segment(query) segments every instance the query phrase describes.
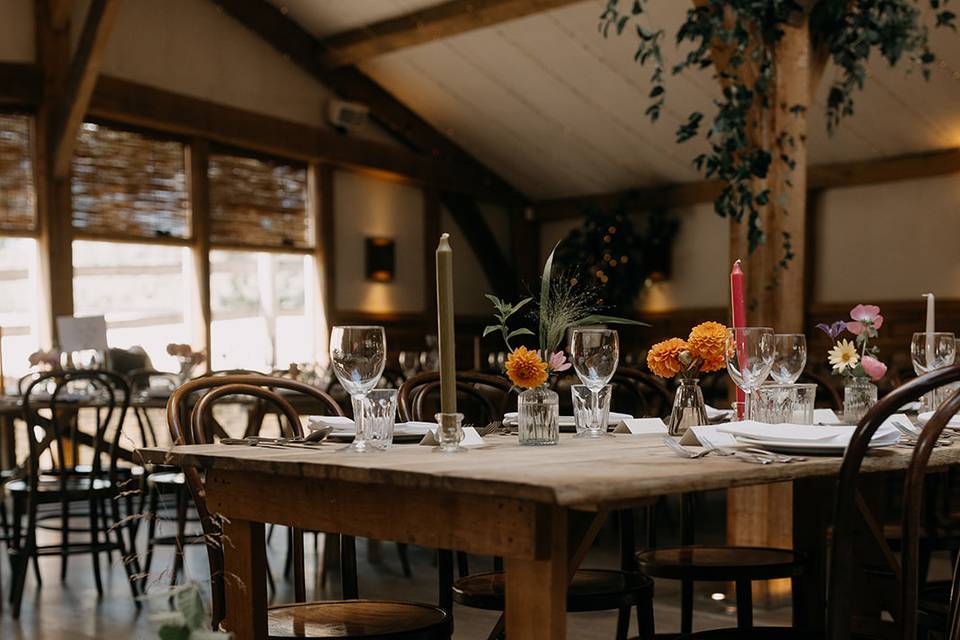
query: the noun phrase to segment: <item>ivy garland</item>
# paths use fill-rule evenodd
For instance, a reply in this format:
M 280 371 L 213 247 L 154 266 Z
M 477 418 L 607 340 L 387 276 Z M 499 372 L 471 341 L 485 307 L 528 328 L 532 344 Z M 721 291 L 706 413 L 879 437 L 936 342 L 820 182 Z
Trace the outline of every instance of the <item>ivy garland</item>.
M 808 11 L 813 51 L 835 63 L 840 73 L 830 86 L 827 98 L 827 128 L 831 134 L 843 118 L 853 113 L 853 93 L 863 87 L 868 59 L 875 49 L 892 67 L 907 56 L 928 80 L 935 57 L 929 47 L 929 20 L 911 0 L 704 0 L 687 10 L 686 18 L 676 34 L 677 44 L 689 43 L 690 49 L 682 60 L 671 68 L 672 75 L 713 65 L 713 49 L 717 46 L 730 53 L 726 66 L 717 70 L 723 86 L 710 127 L 703 132 L 704 113 L 693 111 L 675 132 L 678 144 L 703 134 L 710 150 L 695 157 L 692 164 L 708 179 L 720 179 L 726 184 L 713 205 L 717 214 L 740 221 L 747 216 L 749 251 L 765 241 L 758 210 L 770 202 L 770 189 L 755 189 L 756 180 L 765 180 L 774 161 L 784 162 L 790 170 L 795 166 L 790 151 L 796 141 L 784 135 L 765 146 L 750 135 L 756 111 L 770 109 L 771 88 L 775 79 L 774 49 L 784 33 L 784 27 Z M 649 102 L 645 114 L 656 122 L 666 101 L 666 65 L 661 48 L 665 30 L 653 30 L 641 23 L 648 0 L 609 0 L 600 18 L 599 30 L 606 37 L 612 32 L 621 35 L 632 22 L 639 40 L 634 60 L 652 68 Z M 955 14 L 946 8 L 949 0 L 928 0 L 934 26 L 956 30 Z M 779 267 L 785 267 L 793 254 L 788 233 L 783 236 L 784 255 Z M 748 63 L 754 70 L 752 83 L 745 82 L 739 69 Z M 800 104 L 790 107 L 790 111 L 799 115 L 805 110 Z

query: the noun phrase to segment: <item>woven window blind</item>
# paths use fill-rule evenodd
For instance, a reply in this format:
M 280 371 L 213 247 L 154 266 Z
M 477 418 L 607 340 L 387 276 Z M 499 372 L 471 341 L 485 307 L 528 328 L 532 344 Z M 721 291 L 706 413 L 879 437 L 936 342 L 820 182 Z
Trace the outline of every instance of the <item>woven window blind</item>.
M 307 185 L 307 173 L 305 168 L 280 162 L 222 154 L 211 154 L 209 164 L 210 233 L 212 244 L 270 247 L 310 248 L 313 244 L 310 217 L 306 207 Z
M 85 122 L 81 127 L 73 160 L 72 198 L 74 228 L 94 235 L 123 236 L 134 238 L 153 238 L 160 237 L 187 238 L 189 233 L 189 213 L 186 180 L 184 146 L 176 141 L 154 139 L 140 134 Z
M 30 143 L 30 120 L 28 116 L 4 114 L 0 116 L 0 232 L 5 231 L 27 232 L 36 229 L 36 213 Z

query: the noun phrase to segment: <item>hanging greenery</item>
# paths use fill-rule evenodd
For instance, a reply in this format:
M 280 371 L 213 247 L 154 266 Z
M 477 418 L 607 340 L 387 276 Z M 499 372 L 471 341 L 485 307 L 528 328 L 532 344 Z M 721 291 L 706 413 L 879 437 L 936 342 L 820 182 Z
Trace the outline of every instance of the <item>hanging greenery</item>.
M 717 214 L 739 221 L 747 217 L 749 250 L 765 241 L 758 210 L 770 203 L 771 190 L 767 180 L 773 163 L 782 162 L 786 168 L 783 187 L 790 188 L 789 176 L 795 165 L 791 151 L 800 142 L 787 135 L 770 136 L 757 135 L 763 112 L 772 109 L 771 99 L 776 79 L 775 49 L 788 26 L 809 19 L 813 62 L 832 62 L 839 71 L 827 91 L 827 126 L 831 133 L 843 118 L 853 113 L 855 92 L 864 86 L 867 62 L 875 51 L 893 67 L 905 58 L 928 79 L 934 58 L 928 39 L 930 26 L 955 29 L 955 14 L 947 8 L 949 0 L 927 0 L 931 11 L 922 11 L 915 0 L 695 0 L 674 38 L 679 45 L 689 45 L 683 58 L 669 68 L 662 52 L 665 30 L 650 28 L 644 15 L 648 0 L 608 0 L 599 25 L 604 36 L 624 33 L 631 23 L 639 41 L 634 59 L 651 70 L 651 89 L 646 113 L 653 122 L 659 118 L 667 97 L 666 75 L 715 66 L 723 88 L 711 118 L 696 110 L 675 131 L 678 144 L 702 136 L 708 141 L 708 151 L 696 156 L 692 162 L 705 178 L 720 179 L 726 184 L 714 204 Z M 792 254 L 789 235 L 783 234 L 784 267 Z M 800 118 L 806 114 L 804 105 L 788 105 L 789 112 Z
M 614 209 L 606 211 L 584 211 L 585 218 L 581 226 L 571 231 L 557 247 L 556 262 L 562 265 L 576 265 L 577 269 L 568 276 L 573 279 L 587 279 L 583 283 L 595 296 L 594 304 L 613 309 L 622 314 L 632 314 L 634 301 L 645 287 L 669 276 L 672 244 L 680 225 L 675 215 L 662 211 L 647 211 L 631 214 L 630 211 L 638 211 L 638 203 L 632 194 L 627 194 Z

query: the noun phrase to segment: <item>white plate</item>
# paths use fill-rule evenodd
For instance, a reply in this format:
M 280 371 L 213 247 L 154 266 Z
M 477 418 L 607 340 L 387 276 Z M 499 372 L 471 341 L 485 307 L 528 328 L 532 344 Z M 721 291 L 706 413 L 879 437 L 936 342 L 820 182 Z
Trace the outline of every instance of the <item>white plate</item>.
M 822 455 L 832 455 L 843 456 L 846 446 L 833 443 L 813 442 L 790 442 L 749 438 L 742 436 L 737 436 L 738 442 L 745 445 L 766 449 L 777 452 L 791 454 Z M 887 448 L 896 445 L 898 441 L 888 441 L 877 443 L 871 442 L 869 449 Z

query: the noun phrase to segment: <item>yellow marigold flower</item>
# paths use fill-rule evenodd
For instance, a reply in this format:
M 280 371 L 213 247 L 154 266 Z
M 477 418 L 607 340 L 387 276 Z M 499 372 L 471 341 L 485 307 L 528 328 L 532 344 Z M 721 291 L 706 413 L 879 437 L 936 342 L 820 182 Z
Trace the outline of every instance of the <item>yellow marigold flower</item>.
M 547 364 L 542 360 L 537 352 L 529 350 L 525 346 L 520 346 L 509 354 L 506 365 L 506 371 L 509 378 L 516 386 L 527 388 L 535 388 L 545 383 L 547 379 Z
M 670 378 L 676 375 L 683 367 L 679 359 L 680 353 L 689 349 L 687 342 L 679 338 L 672 338 L 656 344 L 652 346 L 647 355 L 647 365 L 652 372 L 664 378 Z
M 691 355 L 702 360 L 700 371 L 704 373 L 721 370 L 725 367 L 725 360 L 724 353 L 727 330 L 726 326 L 716 322 L 708 321 L 695 326 L 692 330 L 687 341 L 690 348 Z

